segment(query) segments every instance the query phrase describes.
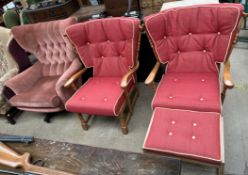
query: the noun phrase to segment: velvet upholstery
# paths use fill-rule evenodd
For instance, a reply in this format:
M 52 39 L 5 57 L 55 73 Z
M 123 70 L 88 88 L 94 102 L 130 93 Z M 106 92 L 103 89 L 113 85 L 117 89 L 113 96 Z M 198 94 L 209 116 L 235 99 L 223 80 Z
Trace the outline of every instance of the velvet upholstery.
M 118 17 L 114 18 L 109 18 L 80 23 L 70 26 L 65 30 L 69 38 L 75 47 L 85 67 L 93 67 L 93 77 L 83 86 L 78 90 L 74 96 L 70 98 L 66 104 L 67 111 L 78 112 L 86 114 L 94 114 L 112 116 L 118 116 L 120 110 L 120 106 L 124 104 L 123 91 L 120 85 L 121 79 L 129 70 L 137 64 L 137 54 L 139 38 L 139 19 Z M 134 76 L 130 81 L 130 86 L 134 86 Z M 81 104 L 82 98 L 84 102 Z
M 213 4 L 211 5 L 203 5 L 179 8 L 174 8 L 149 16 L 145 18 L 145 25 L 150 39 L 159 62 L 164 64 L 167 63 L 165 74 L 155 95 L 153 101 L 153 107 L 159 106 L 163 107 L 204 111 L 221 112 L 219 83 L 217 63 L 225 61 L 237 30 L 238 23 L 242 14 L 243 7 L 238 4 L 228 5 L 230 4 Z M 173 78 L 179 78 L 179 82 L 174 82 Z M 207 79 L 204 84 L 199 79 Z M 175 98 L 167 99 L 171 96 L 175 96 Z
M 65 89 L 63 86 L 70 76 L 81 68 L 81 64 L 74 52 L 70 43 L 64 35 L 66 27 L 75 23 L 76 23 L 76 19 L 72 17 L 68 19 L 20 26 L 12 28 L 12 32 L 16 40 L 22 48 L 31 53 L 39 60 L 36 63 L 25 71 L 6 82 L 6 86 L 12 90 L 16 95 L 10 99 L 10 103 L 14 106 L 31 111 L 53 112 L 65 109 L 64 108 L 64 104 L 69 97 L 73 94 L 73 90 Z

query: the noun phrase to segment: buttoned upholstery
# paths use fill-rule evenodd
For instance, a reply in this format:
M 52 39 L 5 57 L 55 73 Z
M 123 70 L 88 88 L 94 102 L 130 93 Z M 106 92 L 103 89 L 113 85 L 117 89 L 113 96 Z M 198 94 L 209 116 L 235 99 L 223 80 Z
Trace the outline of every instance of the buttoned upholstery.
M 157 106 L 164 107 L 202 111 L 221 112 L 219 92 L 218 70 L 217 63 L 224 62 L 227 57 L 235 35 L 237 31 L 237 26 L 242 14 L 243 7 L 238 4 L 213 4 L 211 5 L 203 5 L 180 8 L 174 8 L 149 16 L 145 18 L 145 25 L 150 39 L 159 62 L 167 65 L 165 74 L 153 99 L 153 108 Z M 176 82 L 168 80 L 177 78 L 180 77 L 180 81 Z M 204 83 L 199 80 L 205 79 L 208 80 Z M 168 96 L 173 96 L 173 99 L 168 99 Z
M 123 91 L 120 85 L 122 77 L 132 68 L 137 64 L 137 54 L 139 38 L 139 19 L 118 17 L 115 18 L 110 18 L 97 20 L 93 20 L 88 22 L 75 24 L 67 28 L 66 32 L 69 38 L 75 47 L 85 67 L 93 67 L 93 77 L 89 80 L 78 90 L 74 96 L 70 98 L 66 104 L 67 111 L 78 112 L 86 114 L 92 114 L 112 116 L 118 116 L 122 105 L 125 103 Z M 129 81 L 129 90 L 133 89 L 135 81 L 134 75 Z
M 221 112 L 221 104 L 219 83 L 218 76 L 217 72 L 211 73 L 168 73 L 162 77 L 152 102 L 152 108 L 154 109 L 157 107 L 165 107 L 177 109 L 186 109 L 205 112 Z
M 63 86 L 69 77 L 75 72 L 81 68 L 81 65 L 79 60 L 73 51 L 73 49 L 70 43 L 64 35 L 66 27 L 75 23 L 76 23 L 76 19 L 72 17 L 67 19 L 63 20 L 33 24 L 15 27 L 12 28 L 12 32 L 17 42 L 27 51 L 33 54 L 38 60 L 35 64 L 25 71 L 6 82 L 6 86 L 10 88 L 16 95 L 11 98 L 10 102 L 12 105 L 24 110 L 46 112 L 52 112 L 59 111 L 64 109 L 64 104 L 68 98 L 72 95 L 73 91 L 64 88 Z
M 120 86 L 121 79 L 118 77 L 95 77 L 89 79 L 73 96 L 66 104 L 67 109 L 70 111 L 81 113 L 83 110 L 83 113 L 87 114 L 98 115 L 113 116 L 118 116 L 120 111 L 120 109 L 123 104 L 125 100 L 123 92 Z M 129 88 L 133 88 L 133 81 L 130 81 Z
M 183 110 L 162 108 L 156 108 L 152 117 L 143 147 L 145 149 L 178 156 L 182 156 L 186 158 L 208 162 L 215 163 L 219 163 L 223 160 L 223 156 L 221 144 L 222 136 L 222 119 L 219 113 L 207 112 L 199 112 Z
M 218 175 L 224 175 L 224 161 L 223 130 L 221 112 L 220 84 L 219 79 L 219 63 L 226 61 L 230 55 L 232 45 L 238 31 L 238 27 L 243 9 L 239 4 L 207 4 L 187 7 L 171 8 L 145 18 L 145 27 L 158 62 L 166 65 L 165 73 L 158 85 L 152 102 L 153 114 L 143 146 L 144 149 L 174 156 L 196 162 L 207 163 L 218 167 Z M 147 80 L 148 83 L 153 72 L 157 71 L 155 67 Z

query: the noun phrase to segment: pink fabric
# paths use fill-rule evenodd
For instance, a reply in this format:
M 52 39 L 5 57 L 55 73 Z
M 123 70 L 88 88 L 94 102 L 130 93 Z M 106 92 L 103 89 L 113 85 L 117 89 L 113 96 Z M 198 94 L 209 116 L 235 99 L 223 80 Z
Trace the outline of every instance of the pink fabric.
M 66 27 L 77 22 L 74 17 L 67 18 L 69 19 L 46 22 L 14 27 L 12 28 L 12 32 L 17 42 L 26 50 L 32 53 L 38 59 L 37 63 L 25 71 L 19 74 L 5 83 L 5 85 L 11 89 L 17 95 L 10 99 L 10 103 L 14 106 L 31 111 L 52 112 L 64 109 L 63 105 L 73 93 L 72 89 L 67 89 L 63 87 L 64 84 L 68 78 L 82 67 L 80 61 L 75 54 L 72 46 L 66 37 L 64 37 Z
M 181 8 L 175 8 L 152 15 L 145 18 L 145 24 L 148 34 L 151 38 L 155 50 L 159 60 L 163 63 L 168 62 L 167 72 L 217 72 L 215 62 L 222 62 L 226 59 L 228 51 L 232 44 L 233 38 L 236 33 L 237 26 L 242 14 L 243 8 L 241 4 L 216 4 L 214 5 L 207 5 L 193 6 Z
M 56 92 L 54 86 L 55 88 L 56 81 L 57 81 L 59 77 L 57 76 L 53 77 L 44 77 L 40 79 L 36 82 L 34 86 L 27 91 L 16 95 L 10 99 L 10 103 L 14 106 L 23 107 L 39 107 L 43 108 L 54 107 L 58 107 L 61 103 L 61 101 Z
M 128 71 L 130 67 L 136 66 L 137 56 L 137 52 L 139 33 L 139 28 L 140 20 L 133 18 L 129 18 L 119 17 L 117 18 L 110 18 L 88 21 L 89 22 L 80 23 L 70 26 L 66 29 L 66 33 L 76 48 L 80 56 L 82 61 L 86 67 L 94 67 L 94 76 L 115 77 L 119 77 L 124 75 Z
M 149 150 L 151 150 L 184 157 L 197 160 L 210 162 L 213 163 L 217 163 L 221 161 L 221 153 L 220 118 L 220 114 L 216 113 L 197 112 L 191 111 L 176 110 L 163 108 L 156 108 L 152 117 L 143 148 Z
M 67 102 L 66 104 L 66 108 L 68 111 L 86 114 L 102 115 L 107 116 L 118 116 L 120 109 L 123 104 L 125 100 L 124 96 L 123 91 L 120 86 L 121 78 L 122 77 L 93 77 L 88 80 Z M 131 80 L 129 85 L 129 89 L 133 87 L 133 81 Z
M 60 75 L 64 73 L 70 66 L 72 61 L 75 59 L 75 55 L 73 51 L 73 48 L 67 38 L 63 36 L 65 33 L 65 28 L 70 25 L 76 23 L 76 17 L 70 17 L 70 18 L 63 20 L 52 21 L 26 25 L 13 27 L 12 32 L 15 38 L 20 45 L 26 50 L 30 52 L 35 55 L 38 60 L 42 63 L 42 72 L 43 76 L 49 76 Z
M 169 73 L 164 75 L 160 82 L 152 102 L 152 108 L 161 107 L 177 109 L 185 109 L 197 111 L 208 112 L 221 112 L 221 104 L 219 82 L 218 77 L 218 73 Z

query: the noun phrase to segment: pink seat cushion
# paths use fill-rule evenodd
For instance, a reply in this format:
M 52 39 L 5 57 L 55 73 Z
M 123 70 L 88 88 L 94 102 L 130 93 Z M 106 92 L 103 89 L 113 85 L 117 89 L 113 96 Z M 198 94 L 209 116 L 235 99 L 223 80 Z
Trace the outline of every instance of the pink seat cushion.
M 221 112 L 221 108 L 220 93 L 219 84 L 218 73 L 168 73 L 162 77 L 152 102 L 152 108 L 161 107 L 179 109 L 193 110 L 197 111 L 210 112 Z
M 54 87 L 59 77 L 55 76 L 51 77 L 44 77 L 40 79 L 36 82 L 34 86 L 33 86 L 25 92 L 23 93 L 18 94 L 14 96 L 10 99 L 10 103 L 14 106 L 22 107 L 26 107 L 28 108 L 32 107 L 47 108 L 56 107 L 60 106 L 62 102 L 61 101 L 56 92 Z
M 117 77 L 93 77 L 88 80 L 67 102 L 66 104 L 66 108 L 68 111 L 81 113 L 86 114 L 91 114 L 109 116 L 118 116 L 121 107 L 125 99 L 124 98 L 123 91 L 120 86 L 121 78 Z M 130 88 L 133 84 L 133 81 L 130 81 Z
M 149 150 L 161 152 L 178 156 L 182 156 L 187 158 L 215 163 L 220 162 L 221 160 L 221 141 L 220 126 L 221 118 L 220 114 L 216 113 L 204 112 L 199 112 L 182 110 L 178 110 L 162 108 L 156 108 L 152 117 L 148 131 L 146 137 L 143 148 Z

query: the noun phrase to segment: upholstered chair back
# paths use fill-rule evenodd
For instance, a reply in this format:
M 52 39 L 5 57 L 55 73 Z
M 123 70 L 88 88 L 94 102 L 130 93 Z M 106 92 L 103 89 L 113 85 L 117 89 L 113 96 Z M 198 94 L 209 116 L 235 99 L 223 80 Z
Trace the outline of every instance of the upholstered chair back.
M 162 63 L 168 63 L 167 68 L 167 72 L 217 72 L 216 62 L 223 62 L 227 57 L 234 38 L 235 31 L 237 30 L 238 22 L 242 14 L 242 6 L 238 4 L 227 5 L 217 4 L 213 4 L 211 5 L 204 5 L 179 8 L 175 8 L 163 11 L 159 13 L 145 18 L 145 25 L 152 44 L 158 59 Z
M 76 18 L 72 17 L 64 20 L 53 21 L 27 25 L 14 27 L 12 28 L 12 32 L 15 38 L 20 45 L 26 50 L 34 54 L 41 64 L 42 66 L 42 72 L 43 76 L 58 76 L 65 72 L 69 67 L 71 63 L 75 58 L 75 54 L 72 47 L 70 43 L 66 37 L 64 37 L 66 27 L 76 22 Z
M 139 39 L 139 31 L 138 33 L 140 23 L 138 19 L 119 17 L 115 18 L 109 18 L 89 21 L 84 23 L 81 23 L 70 26 L 66 29 L 66 33 L 73 44 L 75 46 L 80 57 L 86 68 L 87 67 L 94 67 L 93 72 L 94 76 L 117 77 L 123 76 L 129 69 L 136 65 L 137 59 L 137 50 Z

